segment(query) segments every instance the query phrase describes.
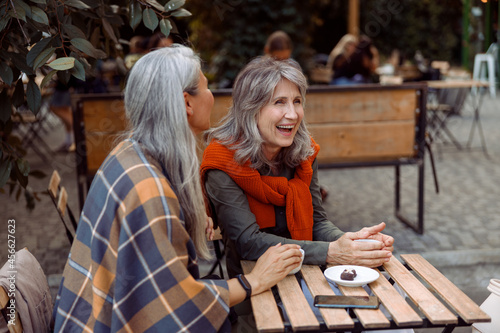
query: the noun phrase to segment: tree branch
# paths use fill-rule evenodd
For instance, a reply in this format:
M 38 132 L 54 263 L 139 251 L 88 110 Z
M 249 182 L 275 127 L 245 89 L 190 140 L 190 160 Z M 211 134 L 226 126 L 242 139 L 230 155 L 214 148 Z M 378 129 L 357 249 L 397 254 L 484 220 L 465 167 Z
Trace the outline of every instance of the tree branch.
M 13 2 L 13 0 L 10 0 L 11 5 L 15 14 L 16 14 L 16 18 L 22 32 L 26 42 L 26 44 L 30 45 L 30 41 L 25 32 L 22 25 L 21 24 L 19 18 L 17 16 L 17 12 Z

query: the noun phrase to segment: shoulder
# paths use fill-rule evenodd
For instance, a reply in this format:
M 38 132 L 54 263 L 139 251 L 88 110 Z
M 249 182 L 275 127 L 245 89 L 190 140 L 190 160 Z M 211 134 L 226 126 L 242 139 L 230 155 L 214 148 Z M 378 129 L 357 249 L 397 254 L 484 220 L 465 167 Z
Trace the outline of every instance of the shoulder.
M 204 184 L 205 188 L 209 190 L 210 192 L 216 188 L 227 190 L 234 187 L 240 187 L 236 183 L 230 176 L 230 175 L 223 171 L 218 169 L 212 169 L 207 171 L 206 175 L 204 178 Z
M 167 206 L 173 215 L 178 215 L 180 210 L 178 201 L 171 185 L 162 171 L 159 162 L 154 160 L 148 154 L 144 152 L 138 144 L 129 140 L 125 140 L 120 143 L 110 154 L 99 170 L 95 177 L 88 195 L 88 199 L 93 203 L 92 207 L 96 208 L 110 205 L 117 209 L 121 207 L 127 211 L 135 210 L 140 206 L 151 206 L 152 212 L 161 209 L 163 212 Z
M 225 145 L 215 140 L 212 140 L 205 149 L 203 155 L 203 162 L 207 161 L 224 159 L 222 160 L 232 160 L 234 156 L 234 151 Z

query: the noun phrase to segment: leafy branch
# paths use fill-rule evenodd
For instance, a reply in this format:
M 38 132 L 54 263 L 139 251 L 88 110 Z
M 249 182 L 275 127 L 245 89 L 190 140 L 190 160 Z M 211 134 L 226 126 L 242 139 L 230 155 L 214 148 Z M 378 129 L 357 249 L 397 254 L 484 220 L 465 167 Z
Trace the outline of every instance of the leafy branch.
M 141 24 L 153 31 L 159 27 L 162 33 L 168 36 L 175 25 L 171 17 L 184 17 L 192 15 L 182 7 L 186 0 L 16 0 L 5 0 L 0 2 L 0 192 L 5 193 L 4 186 L 9 183 L 11 194 L 17 185 L 26 190 L 31 173 L 29 165 L 25 159 L 27 147 L 11 132 L 14 127 L 13 120 L 16 116 L 20 107 L 25 105 L 36 117 L 42 105 L 42 91 L 55 75 L 63 82 L 68 82 L 71 76 L 83 81 L 95 66 L 98 60 L 121 54 L 120 29 L 124 24 L 130 25 L 134 30 Z

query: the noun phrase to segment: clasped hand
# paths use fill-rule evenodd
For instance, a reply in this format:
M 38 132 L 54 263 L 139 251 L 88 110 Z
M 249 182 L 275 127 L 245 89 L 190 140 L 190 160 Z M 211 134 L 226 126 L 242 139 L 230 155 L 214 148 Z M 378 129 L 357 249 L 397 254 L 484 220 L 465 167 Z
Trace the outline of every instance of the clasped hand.
M 390 260 L 392 254 L 394 241 L 393 237 L 380 233 L 385 227 L 385 222 L 379 224 L 371 227 L 366 227 L 356 232 L 347 232 L 337 240 L 330 243 L 327 256 L 327 263 L 346 265 L 358 265 L 368 267 L 377 267 Z M 354 240 L 369 239 L 379 241 L 377 242 L 357 242 Z
M 280 281 L 292 270 L 300 265 L 302 253 L 300 251 L 300 245 L 288 244 L 282 245 L 280 243 L 271 247 L 260 257 L 251 273 L 246 275 L 247 279 L 252 286 L 253 294 L 257 294 L 269 289 L 275 285 Z

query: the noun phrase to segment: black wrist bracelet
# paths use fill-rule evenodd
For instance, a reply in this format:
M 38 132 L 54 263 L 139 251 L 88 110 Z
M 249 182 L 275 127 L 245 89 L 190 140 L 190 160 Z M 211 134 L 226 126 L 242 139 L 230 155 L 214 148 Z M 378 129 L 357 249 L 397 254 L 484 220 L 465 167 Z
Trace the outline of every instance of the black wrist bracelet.
M 238 274 L 236 277 L 241 285 L 244 289 L 246 292 L 246 296 L 245 300 L 249 299 L 251 295 L 252 291 L 251 285 L 250 284 L 243 274 Z

